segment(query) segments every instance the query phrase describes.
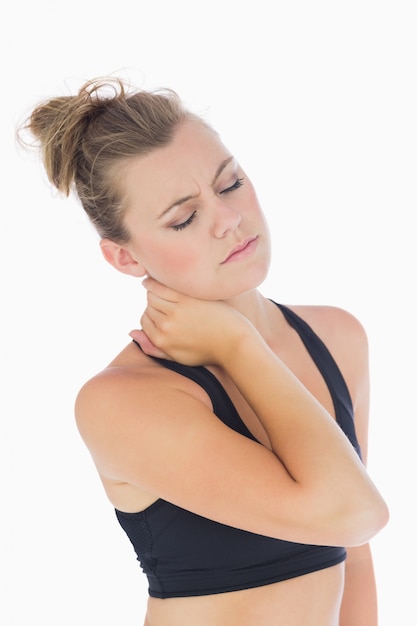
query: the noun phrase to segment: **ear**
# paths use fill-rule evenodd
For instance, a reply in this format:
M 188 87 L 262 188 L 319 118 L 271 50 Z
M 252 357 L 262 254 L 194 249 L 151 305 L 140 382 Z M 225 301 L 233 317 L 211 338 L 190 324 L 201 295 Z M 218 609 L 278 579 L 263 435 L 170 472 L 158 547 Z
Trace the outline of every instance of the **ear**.
M 140 261 L 133 257 L 130 251 L 125 246 L 116 243 L 108 239 L 102 239 L 100 242 L 100 247 L 104 257 L 114 268 L 123 273 L 137 277 L 141 277 L 147 274 L 147 271 Z

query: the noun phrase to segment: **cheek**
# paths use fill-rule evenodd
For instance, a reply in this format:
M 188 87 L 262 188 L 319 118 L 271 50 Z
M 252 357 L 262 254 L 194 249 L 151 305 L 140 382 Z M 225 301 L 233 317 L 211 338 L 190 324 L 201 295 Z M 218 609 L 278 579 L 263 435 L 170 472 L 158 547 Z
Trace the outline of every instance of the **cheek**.
M 186 273 L 198 264 L 201 257 L 201 251 L 192 249 L 192 247 L 183 245 L 180 243 L 171 250 L 165 250 L 161 252 L 160 265 L 163 270 L 171 273 L 180 271 Z
M 201 252 L 199 250 L 189 246 L 181 245 L 180 239 L 177 245 L 168 245 L 165 244 L 155 245 L 155 242 L 145 242 L 143 247 L 146 251 L 142 257 L 142 261 L 148 273 L 156 279 L 167 284 L 167 279 L 183 279 L 188 275 L 193 274 L 201 258 Z

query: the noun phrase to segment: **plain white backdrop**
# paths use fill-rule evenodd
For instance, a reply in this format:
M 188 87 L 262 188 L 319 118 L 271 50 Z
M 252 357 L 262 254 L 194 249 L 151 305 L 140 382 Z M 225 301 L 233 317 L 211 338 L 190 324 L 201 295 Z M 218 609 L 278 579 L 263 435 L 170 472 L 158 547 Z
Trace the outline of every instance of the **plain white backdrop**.
M 416 169 L 417 163 L 416 22 L 412 0 L 288 1 L 213 0 L 207 3 L 183 0 L 62 2 L 18 0 L 3 11 L 1 46 L 2 69 L 1 148 L 2 153 L 1 328 L 2 381 L 1 404 L 1 567 L 3 580 L 0 621 L 4 626 L 142 624 L 147 586 L 129 543 L 117 523 L 73 421 L 73 401 L 81 383 L 102 368 L 128 341 L 127 331 L 137 326 L 144 301 L 140 283 L 113 270 L 101 257 L 96 236 L 75 200 L 60 199 L 49 187 L 36 157 L 15 147 L 15 126 L 41 98 L 74 92 L 86 79 L 113 73 L 145 88 L 167 86 L 176 89 L 189 107 L 212 122 L 254 181 L 272 230 L 273 269 L 261 292 L 283 303 L 329 304 L 344 307 L 360 318 L 368 332 L 371 354 L 372 395 L 369 470 L 390 504 L 391 522 L 373 542 L 380 606 L 380 626 L 411 622 L 415 613 L 415 535 L 416 309 Z

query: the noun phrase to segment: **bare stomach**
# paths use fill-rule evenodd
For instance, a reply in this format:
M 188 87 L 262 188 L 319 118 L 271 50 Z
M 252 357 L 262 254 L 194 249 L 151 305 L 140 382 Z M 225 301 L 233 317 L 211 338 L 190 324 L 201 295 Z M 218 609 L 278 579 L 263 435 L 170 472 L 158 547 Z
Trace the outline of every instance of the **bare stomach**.
M 147 614 L 143 626 L 183 626 L 187 625 L 198 626 L 339 626 L 339 613 L 344 584 L 344 563 L 326 569 L 285 581 L 251 589 L 213 595 L 193 597 L 163 599 L 149 598 Z

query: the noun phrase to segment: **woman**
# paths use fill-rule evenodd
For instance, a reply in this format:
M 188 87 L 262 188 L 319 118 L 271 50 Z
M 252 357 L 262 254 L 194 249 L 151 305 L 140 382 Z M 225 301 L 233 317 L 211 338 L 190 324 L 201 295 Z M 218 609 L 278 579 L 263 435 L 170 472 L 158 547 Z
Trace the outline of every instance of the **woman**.
M 39 142 L 49 180 L 64 194 L 74 189 L 100 236 L 103 255 L 117 270 L 142 279 L 147 292 L 147 306 L 129 344 L 106 368 L 82 387 L 76 402 L 76 420 L 119 521 L 130 538 L 150 583 L 145 626 L 279 626 L 376 626 L 377 620 L 375 587 L 368 541 L 387 523 L 388 509 L 363 466 L 366 458 L 369 391 L 366 336 L 357 319 L 335 307 L 279 305 L 263 297 L 257 289 L 266 277 L 271 257 L 268 229 L 250 179 L 211 127 L 183 108 L 175 92 L 130 92 L 119 80 L 91 80 L 74 96 L 54 98 L 36 107 L 26 125 Z

